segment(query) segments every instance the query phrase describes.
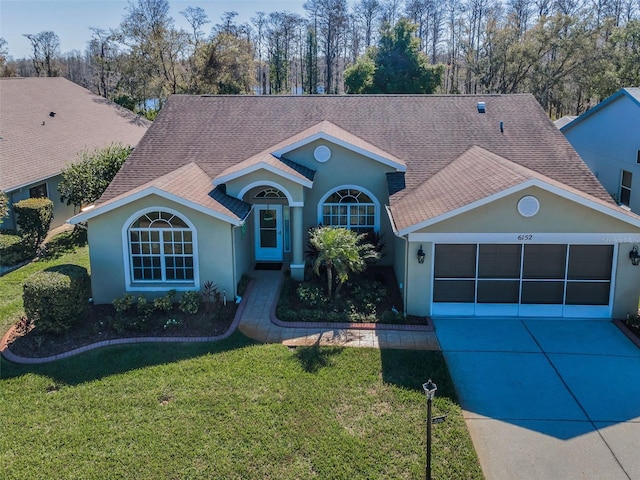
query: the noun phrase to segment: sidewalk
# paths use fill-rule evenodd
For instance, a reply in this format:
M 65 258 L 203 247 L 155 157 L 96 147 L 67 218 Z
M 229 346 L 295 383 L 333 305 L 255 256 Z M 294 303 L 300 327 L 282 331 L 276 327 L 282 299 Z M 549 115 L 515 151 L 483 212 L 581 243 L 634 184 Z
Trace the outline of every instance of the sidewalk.
M 281 343 L 288 346 L 332 345 L 352 347 L 406 349 L 425 350 L 441 350 L 434 331 L 423 327 L 405 326 L 399 325 L 395 328 L 343 328 L 326 325 L 320 326 L 307 326 L 301 323 L 296 323 L 289 326 L 277 320 L 275 313 L 283 273 L 279 271 L 252 271 L 253 283 L 238 327 L 240 331 L 249 337 L 262 342 L 271 343 Z

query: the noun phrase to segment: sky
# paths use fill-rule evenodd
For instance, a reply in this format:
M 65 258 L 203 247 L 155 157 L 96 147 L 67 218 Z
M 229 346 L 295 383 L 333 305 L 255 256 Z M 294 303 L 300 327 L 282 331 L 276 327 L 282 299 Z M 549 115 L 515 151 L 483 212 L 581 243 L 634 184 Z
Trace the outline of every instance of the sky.
M 126 11 L 128 4 L 127 0 L 0 0 L 0 36 L 8 42 L 9 55 L 15 58 L 29 57 L 31 53 L 30 42 L 23 34 L 33 34 L 49 30 L 53 31 L 59 36 L 61 54 L 76 50 L 83 52 L 91 36 L 90 26 L 106 30 L 118 27 Z M 251 17 L 257 12 L 287 11 L 304 14 L 302 6 L 305 0 L 170 0 L 170 15 L 174 18 L 177 28 L 189 29 L 188 23 L 179 12 L 190 6 L 204 9 L 211 23 L 204 27 L 207 34 L 213 24 L 220 23 L 223 12 L 232 11 L 238 12 L 237 23 L 249 22 Z

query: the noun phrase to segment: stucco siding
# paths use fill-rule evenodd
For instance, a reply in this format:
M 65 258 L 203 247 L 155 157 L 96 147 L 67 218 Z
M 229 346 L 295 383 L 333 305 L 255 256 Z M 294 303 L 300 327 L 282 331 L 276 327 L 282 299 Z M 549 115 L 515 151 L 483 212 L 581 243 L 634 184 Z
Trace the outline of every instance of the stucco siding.
M 433 244 L 430 242 L 422 243 L 410 242 L 408 247 L 409 251 L 409 258 L 407 264 L 408 275 L 407 282 L 407 312 L 410 315 L 427 316 L 431 315 L 430 307 L 431 303 L 432 279 L 432 274 Z M 417 258 L 417 252 L 421 245 L 426 256 L 423 264 L 418 263 Z
M 202 284 L 208 280 L 218 285 L 218 291 L 235 292 L 231 225 L 227 223 L 155 195 L 151 195 L 89 220 L 88 225 L 93 296 L 96 304 L 109 303 L 116 297 L 129 293 L 134 295 L 143 294 L 151 298 L 162 294 L 169 289 L 200 289 Z M 128 219 L 138 212 L 151 207 L 168 208 L 177 212 L 194 225 L 197 237 L 197 247 L 193 249 L 197 254 L 199 284 L 189 286 L 171 283 L 155 284 L 157 292 L 137 290 L 134 285 L 126 292 L 125 265 L 126 246 L 123 248 L 123 228 Z
M 389 203 L 386 177 L 386 173 L 394 170 L 389 167 L 339 146 L 323 141 L 316 141 L 287 154 L 288 158 L 316 171 L 313 188 L 306 191 L 305 202 L 303 214 L 305 232 L 310 228 L 318 225 L 322 220 L 319 214 L 319 205 L 324 196 L 338 187 L 347 185 L 355 188 L 359 187 L 371 193 L 379 203 L 378 213 L 379 223 L 379 231 L 382 235 L 386 246 L 381 264 L 392 265 L 394 260 L 394 249 L 393 234 L 389 220 L 384 208 Z M 329 146 L 332 152 L 331 158 L 326 163 L 321 163 L 314 160 L 313 153 L 314 149 L 321 144 Z
M 489 233 L 520 233 L 524 234 L 535 233 L 590 233 L 594 232 L 623 233 L 633 232 L 640 233 L 640 229 L 635 228 L 626 223 L 564 198 L 536 187 L 531 187 L 515 194 L 510 195 L 420 230 L 421 233 L 459 233 L 466 232 Z M 535 216 L 526 218 L 519 214 L 517 208 L 518 201 L 523 197 L 528 195 L 534 195 L 540 202 L 540 210 Z
M 638 310 L 639 297 L 638 286 L 640 283 L 640 266 L 633 266 L 629 258 L 629 253 L 632 249 L 634 244 L 626 243 L 621 243 L 618 248 L 618 257 L 613 261 L 617 261 L 616 270 L 613 310 L 612 314 L 613 318 L 625 319 L 627 314 L 635 315 Z

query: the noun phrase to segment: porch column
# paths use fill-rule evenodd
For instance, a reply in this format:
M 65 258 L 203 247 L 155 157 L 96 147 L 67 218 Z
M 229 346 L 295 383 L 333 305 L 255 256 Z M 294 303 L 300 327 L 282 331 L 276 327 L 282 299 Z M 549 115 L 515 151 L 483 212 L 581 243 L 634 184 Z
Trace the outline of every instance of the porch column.
M 290 266 L 292 278 L 299 281 L 304 280 L 304 260 L 303 256 L 304 248 L 303 241 L 304 237 L 303 224 L 303 206 L 291 207 L 292 226 L 292 262 Z

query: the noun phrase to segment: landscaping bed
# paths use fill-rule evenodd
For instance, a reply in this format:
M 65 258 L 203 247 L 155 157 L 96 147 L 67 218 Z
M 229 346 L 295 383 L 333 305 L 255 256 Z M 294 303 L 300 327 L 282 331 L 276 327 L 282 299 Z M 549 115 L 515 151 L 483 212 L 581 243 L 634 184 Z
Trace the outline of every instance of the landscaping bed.
M 352 273 L 341 289 L 338 296 L 330 300 L 326 296 L 327 285 L 325 276 L 315 276 L 303 282 L 298 282 L 288 277 L 284 280 L 276 312 L 277 318 L 283 322 L 370 324 L 393 324 L 428 325 L 428 318 L 403 315 L 403 300 L 392 266 L 369 266 L 365 272 L 357 274 Z
M 237 308 L 235 303 L 231 302 L 224 306 L 216 306 L 213 311 L 207 313 L 203 307 L 197 314 L 188 314 L 180 311 L 176 308 L 169 312 L 156 312 L 142 324 L 138 319 L 129 318 L 119 319 L 113 305 L 92 305 L 86 320 L 62 334 L 58 335 L 40 332 L 22 318 L 15 326 L 8 339 L 8 348 L 16 355 L 32 358 L 39 358 L 51 356 L 70 351 L 77 348 L 103 341 L 124 338 L 159 337 L 206 337 L 222 335 L 228 330 L 234 318 Z

